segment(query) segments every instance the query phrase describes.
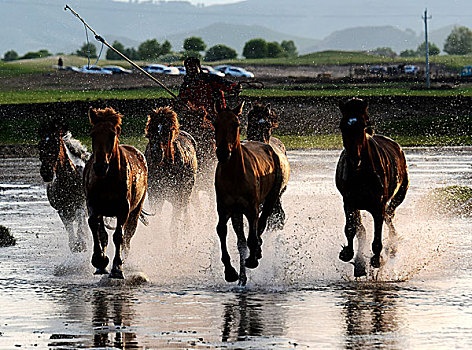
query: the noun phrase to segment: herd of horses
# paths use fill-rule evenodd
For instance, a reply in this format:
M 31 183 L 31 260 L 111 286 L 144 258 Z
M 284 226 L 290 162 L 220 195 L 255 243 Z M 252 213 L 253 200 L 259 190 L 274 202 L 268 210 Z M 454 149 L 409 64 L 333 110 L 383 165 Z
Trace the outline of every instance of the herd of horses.
M 285 147 L 281 141 L 271 135 L 272 129 L 278 126 L 278 116 L 269 105 L 254 103 L 248 115 L 247 138 L 241 141 L 240 124 L 243 102 L 234 108 L 216 105 L 216 117 L 210 119 L 205 109 L 190 105 L 178 115 L 170 106 L 153 110 L 148 116 L 145 133 L 148 142 L 144 154 L 133 146 L 120 144 L 121 124 L 123 116 L 112 108 L 98 109 L 90 108 L 88 113 L 91 126 L 92 155 L 73 137 L 62 120 L 53 117 L 41 125 L 39 146 L 41 166 L 40 174 L 47 184 L 47 195 L 52 207 L 56 209 L 69 235 L 69 245 L 72 253 L 86 250 L 86 219 L 93 237 L 92 265 L 96 268 L 95 274 L 108 274 L 112 278 L 123 279 L 123 258 L 128 251 L 139 220 L 148 223 L 142 206 L 147 195 L 154 213 L 159 214 L 165 200 L 173 206 L 173 221 L 186 216 L 193 193 L 215 187 L 218 221 L 216 229 L 221 245 L 221 259 L 224 266 L 225 280 L 243 286 L 247 283 L 246 268 L 256 268 L 262 256 L 262 236 L 267 226 L 270 230 L 283 229 L 286 218 L 281 199 L 289 181 L 290 169 Z M 361 222 L 360 209 L 370 212 L 374 219 L 374 237 L 370 265 L 374 268 L 381 267 L 382 227 L 385 220 L 391 234 L 396 234 L 392 222 L 396 207 L 404 200 L 409 183 L 408 172 L 405 157 L 399 145 L 391 139 L 374 133 L 369 123 L 367 102 L 354 98 L 340 105 L 342 116 L 340 123 L 344 149 L 339 159 L 336 171 L 336 185 L 343 197 L 346 221 L 345 232 L 348 243 L 338 255 L 342 261 L 349 262 L 354 258 L 354 277 L 366 276 L 366 267 L 361 250 L 366 231 Z M 240 261 L 239 272 L 232 266 L 226 243 L 227 224 L 230 219 L 236 235 Z M 113 238 L 115 253 L 110 273 L 107 252 L 109 226 L 103 220 L 108 217 L 116 217 Z M 355 258 L 353 240 L 358 236 L 358 252 Z M 246 237 L 243 216 L 247 219 L 248 233 Z

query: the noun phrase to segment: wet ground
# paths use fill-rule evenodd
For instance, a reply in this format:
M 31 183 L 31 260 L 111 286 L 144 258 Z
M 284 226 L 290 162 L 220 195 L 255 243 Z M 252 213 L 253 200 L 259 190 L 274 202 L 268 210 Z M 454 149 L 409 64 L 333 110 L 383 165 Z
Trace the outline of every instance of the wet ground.
M 417 349 L 422 348 L 470 348 L 472 344 L 472 225 L 470 218 L 437 216 L 434 203 L 427 202 L 425 195 L 433 188 L 472 182 L 472 148 L 416 149 L 406 149 L 411 177 L 411 186 L 405 202 L 399 207 L 395 223 L 399 234 L 397 256 L 386 260 L 381 270 L 370 270 L 368 277 L 357 281 L 352 278 L 352 266 L 337 260 L 338 253 L 344 243 L 342 200 L 334 185 L 334 170 L 340 151 L 291 151 L 292 178 L 283 199 L 288 218 L 284 231 L 264 233 L 262 264 L 249 272 L 248 288 L 240 289 L 224 281 L 218 241 L 215 233 L 216 216 L 205 193 L 201 197 L 202 207 L 192 207 L 188 231 L 169 228 L 171 208 L 166 206 L 163 215 L 152 218 L 150 227 L 139 226 L 125 265 L 126 281 L 111 281 L 106 277 L 94 276 L 89 253 L 71 254 L 68 250 L 67 236 L 57 215 L 47 202 L 44 185 L 40 181 L 38 160 L 30 158 L 0 159 L 0 224 L 10 227 L 17 240 L 17 246 L 0 249 L 0 348 L 43 348 L 62 349 L 86 347 L 119 348 L 355 348 Z M 235 235 L 229 230 L 230 253 L 236 259 Z M 365 214 L 364 219 L 368 232 L 372 233 L 372 220 Z M 150 282 L 140 283 L 140 276 L 147 276 Z

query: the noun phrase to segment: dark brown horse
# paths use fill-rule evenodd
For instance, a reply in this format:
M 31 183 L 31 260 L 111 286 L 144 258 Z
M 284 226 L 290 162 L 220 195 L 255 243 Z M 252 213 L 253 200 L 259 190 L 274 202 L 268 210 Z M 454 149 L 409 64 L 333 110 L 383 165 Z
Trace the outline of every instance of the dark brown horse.
M 85 194 L 83 188 L 83 172 L 86 161 L 90 158 L 90 154 L 86 149 L 79 141 L 72 138 L 70 133 L 64 123 L 59 119 L 50 119 L 42 124 L 39 130 L 40 141 L 38 145 L 41 164 L 40 173 L 44 181 L 47 182 L 47 197 L 52 207 L 56 209 L 69 235 L 69 247 L 72 252 L 86 251 L 87 226 L 85 221 L 86 217 Z
M 134 147 L 127 145 L 120 145 L 118 138 L 121 132 L 121 122 L 122 116 L 111 108 L 104 109 L 89 109 L 89 118 L 93 128 L 91 133 L 93 153 L 92 157 L 86 165 L 84 173 L 84 181 L 87 205 L 89 213 L 89 225 L 93 235 L 94 249 L 92 260 L 92 265 L 97 269 L 95 274 L 105 274 L 109 260 L 106 254 L 106 250 L 108 243 L 108 235 L 104 226 L 103 217 L 116 217 L 117 221 L 113 239 L 115 246 L 115 256 L 113 260 L 113 266 L 110 274 L 111 278 L 124 278 L 122 268 L 122 249 L 128 250 L 130 246 L 130 241 L 135 232 L 141 212 L 147 189 L 147 167 L 144 155 Z
M 372 267 L 380 268 L 380 255 L 383 247 L 382 242 L 382 234 L 383 220 L 389 226 L 390 234 L 394 235 L 395 231 L 392 222 L 396 208 L 403 202 L 409 185 L 409 178 L 405 156 L 400 146 L 389 138 L 379 135 L 374 135 L 368 124 L 368 105 L 365 101 L 358 99 L 352 99 L 345 103 L 341 103 L 340 107 L 342 114 L 340 125 L 344 148 L 339 160 L 336 171 L 336 185 L 343 197 L 346 221 L 345 232 L 348 243 L 341 251 L 339 257 L 343 261 L 348 262 L 354 257 L 353 240 L 357 233 L 360 242 L 365 238 L 365 229 L 362 224 L 360 210 L 366 210 L 372 214 L 374 221 L 374 239 L 372 245 L 373 256 L 370 262 Z M 357 278 L 366 274 L 365 265 L 359 248 L 354 264 L 354 274 Z
M 290 174 L 290 167 L 287 160 L 286 149 L 283 143 L 277 138 L 271 136 L 272 130 L 278 126 L 279 118 L 275 111 L 271 108 L 270 104 L 266 105 L 259 103 L 254 103 L 251 110 L 248 112 L 248 117 L 247 140 L 254 141 L 258 141 L 270 144 L 281 160 L 287 162 L 283 168 L 284 172 L 284 185 L 282 190 L 282 194 L 286 190 L 286 186 L 288 182 Z M 269 217 L 268 224 L 269 229 L 283 229 L 286 216 L 281 203 L 281 198 L 280 196 L 275 205 L 272 215 Z
M 254 268 L 258 267 L 258 260 L 262 258 L 261 247 L 262 243 L 261 236 L 266 226 L 268 218 L 281 194 L 284 184 L 284 176 L 286 161 L 282 161 L 279 156 L 269 144 L 255 141 L 240 143 L 239 126 L 239 117 L 242 107 L 242 103 L 233 110 L 217 106 L 218 115 L 215 121 L 215 126 L 218 163 L 215 176 L 216 199 L 218 216 L 217 232 L 221 242 L 222 260 L 225 267 L 225 279 L 229 282 L 233 282 L 239 279 L 239 285 L 245 285 L 247 280 L 245 267 Z M 230 218 L 237 236 L 240 259 L 240 271 L 239 276 L 231 264 L 226 244 L 227 228 L 227 223 Z M 247 218 L 249 226 L 249 234 L 246 242 L 243 226 L 243 215 Z M 250 253 L 246 260 L 247 247 L 249 247 Z M 260 214 L 261 204 L 263 208 Z
M 174 211 L 173 220 L 181 217 L 182 209 L 187 210 L 196 178 L 197 166 L 196 143 L 191 135 L 181 130 L 177 118 L 177 114 L 169 107 L 164 107 L 155 110 L 149 115 L 146 128 L 146 136 L 148 139 L 148 143 L 146 147 L 145 154 L 149 170 L 148 181 L 148 187 L 149 199 L 152 204 L 159 212 L 165 199 L 173 205 Z

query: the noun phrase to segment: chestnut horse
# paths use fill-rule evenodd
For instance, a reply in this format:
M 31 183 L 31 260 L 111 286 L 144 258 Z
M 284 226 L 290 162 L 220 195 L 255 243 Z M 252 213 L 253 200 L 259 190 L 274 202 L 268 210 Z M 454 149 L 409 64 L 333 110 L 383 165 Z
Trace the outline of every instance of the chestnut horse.
M 58 213 L 62 221 L 69 236 L 69 247 L 72 252 L 80 252 L 86 250 L 86 238 L 87 232 L 86 217 L 85 194 L 83 190 L 83 170 L 86 162 L 90 157 L 90 153 L 86 149 L 79 141 L 72 138 L 70 133 L 62 120 L 54 118 L 47 121 L 41 124 L 39 131 L 40 140 L 38 146 L 41 164 L 40 173 L 44 181 L 47 182 L 47 196 L 51 205 Z
M 183 208 L 186 212 L 196 179 L 197 167 L 196 142 L 191 135 L 181 130 L 177 118 L 177 114 L 169 107 L 164 107 L 155 110 L 149 115 L 145 131 L 148 139 L 148 143 L 145 151 L 145 155 L 149 169 L 148 182 L 148 187 L 149 199 L 152 205 L 157 207 L 160 212 L 164 200 L 171 202 L 174 209 L 173 219 L 180 218 Z
M 281 160 L 286 160 L 287 158 L 285 145 L 278 139 L 271 136 L 273 129 L 277 127 L 279 118 L 275 111 L 271 108 L 270 104 L 264 105 L 261 103 L 254 103 L 251 110 L 248 112 L 248 117 L 247 140 L 254 141 L 258 141 L 270 144 Z M 269 229 L 283 229 L 286 216 L 281 203 L 281 197 L 279 197 L 275 205 L 272 215 L 269 217 L 268 224 Z M 281 193 L 285 192 L 287 183 L 290 175 L 290 167 L 287 161 L 286 165 L 282 168 L 285 170 L 284 174 L 284 185 Z
M 90 108 L 89 113 L 89 118 L 93 128 L 91 132 L 93 153 L 92 157 L 86 165 L 84 173 L 84 182 L 87 206 L 89 213 L 88 222 L 93 235 L 94 249 L 92 259 L 92 265 L 97 268 L 95 274 L 105 274 L 109 260 L 106 254 L 106 250 L 108 243 L 108 235 L 104 226 L 103 217 L 116 217 L 117 221 L 113 239 L 115 246 L 115 253 L 112 269 L 109 277 L 123 279 L 122 260 L 122 249 L 128 250 L 130 246 L 130 241 L 135 232 L 141 212 L 147 189 L 147 165 L 144 155 L 131 145 L 120 145 L 118 139 L 120 135 L 122 115 L 116 112 L 112 108 L 96 109 Z
M 359 250 L 354 262 L 354 276 L 358 277 L 366 275 L 365 264 L 362 258 L 361 246 L 365 236 L 365 229 L 361 221 L 360 210 L 366 210 L 372 214 L 374 221 L 374 239 L 372 245 L 373 256 L 370 261 L 371 267 L 380 268 L 380 255 L 383 247 L 382 242 L 382 234 L 383 220 L 389 226 L 391 236 L 396 233 L 392 221 L 396 209 L 404 200 L 409 184 L 408 170 L 405 157 L 400 145 L 389 138 L 379 135 L 374 135 L 368 124 L 368 105 L 365 101 L 355 98 L 340 104 L 342 115 L 340 125 L 344 149 L 339 159 L 336 171 L 336 185 L 343 198 L 346 221 L 345 232 L 348 243 L 340 252 L 339 257 L 342 261 L 348 262 L 354 257 L 353 240 L 357 233 L 359 244 Z
M 288 162 L 268 144 L 256 141 L 240 142 L 239 127 L 240 123 L 238 117 L 241 113 L 242 103 L 233 110 L 216 105 L 217 116 L 215 121 L 217 166 L 215 177 L 216 198 L 218 218 L 217 232 L 221 243 L 222 261 L 225 267 L 225 279 L 229 282 L 233 282 L 239 279 L 239 285 L 245 286 L 247 280 L 245 267 L 254 268 L 258 267 L 258 260 L 262 258 L 261 247 L 262 243 L 261 236 L 266 226 L 268 218 L 281 194 L 284 184 L 284 173 L 288 171 L 284 168 Z M 227 223 L 230 218 L 237 236 L 237 242 L 240 258 L 240 269 L 239 276 L 231 264 L 226 244 L 227 228 Z M 247 242 L 244 234 L 243 223 L 243 215 L 247 218 L 249 226 Z M 250 253 L 246 260 L 247 247 L 249 247 Z M 261 204 L 263 209 L 260 214 Z

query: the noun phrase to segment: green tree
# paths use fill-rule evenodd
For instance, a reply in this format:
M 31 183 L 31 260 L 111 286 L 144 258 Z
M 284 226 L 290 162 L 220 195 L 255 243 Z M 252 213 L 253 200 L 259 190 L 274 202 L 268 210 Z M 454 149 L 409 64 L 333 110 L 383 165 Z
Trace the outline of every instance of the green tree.
M 10 51 L 5 52 L 3 59 L 3 61 L 8 62 L 6 61 L 11 61 L 19 59 L 19 56 L 17 52 L 13 50 L 8 50 Z
M 285 52 L 285 51 L 282 46 L 278 43 L 274 41 L 275 42 L 268 42 L 267 45 L 267 57 L 274 58 L 284 56 Z
M 84 43 L 82 47 L 78 50 L 77 50 L 75 54 L 78 56 L 83 57 L 97 58 L 97 50 L 95 45 L 91 43 L 90 44 Z
M 111 49 L 109 48 L 107 51 L 106 55 L 106 59 L 113 60 L 122 60 L 123 58 L 117 53 Z M 125 48 L 123 44 L 117 41 L 114 41 L 112 45 L 115 49 L 124 54 L 125 54 Z
M 161 55 L 161 46 L 156 39 L 149 39 L 151 40 L 147 40 L 139 45 L 138 49 L 138 53 L 139 59 L 145 60 L 149 60 L 156 59 Z
M 184 40 L 183 47 L 185 51 L 196 51 L 198 52 L 205 51 L 206 47 L 206 45 L 202 39 L 203 38 L 197 37 L 189 37 Z
M 210 48 L 206 53 L 205 60 L 208 61 L 215 61 L 229 59 L 235 59 L 237 56 L 237 52 L 233 49 L 227 46 L 222 44 L 218 44 Z
M 284 49 L 288 57 L 294 57 L 298 56 L 297 49 L 293 40 L 291 40 L 287 41 L 285 40 L 281 42 L 281 45 L 283 49 Z
M 132 60 L 136 60 L 139 59 L 138 51 L 135 48 L 131 47 L 129 48 L 125 48 L 124 53 L 124 55 L 128 57 L 128 58 Z
M 389 47 L 380 47 L 371 51 L 371 53 L 376 55 L 388 57 L 394 58 L 398 55 Z
M 35 52 L 28 52 L 23 56 L 20 58 L 25 59 L 34 59 L 39 58 L 48 57 L 52 55 L 48 50 L 43 49 Z
M 161 46 L 161 55 L 167 55 L 171 53 L 172 46 L 170 42 L 167 39 Z
M 417 57 L 418 55 L 418 54 L 417 50 L 407 49 L 405 50 L 400 52 L 400 57 Z
M 254 58 L 262 58 L 267 57 L 268 52 L 267 43 L 264 39 L 257 38 L 259 39 L 253 39 L 246 42 L 244 47 L 243 50 L 243 55 L 244 57 L 249 59 Z
M 459 27 L 454 27 L 450 34 L 446 39 L 443 51 L 451 55 L 463 55 L 467 54 L 472 53 L 472 31 L 468 28 L 464 26 Z
M 428 43 L 428 52 L 430 56 L 438 55 L 440 52 L 440 50 L 438 46 L 433 43 L 429 42 Z M 416 51 L 417 51 L 417 56 L 423 57 L 426 53 L 426 45 L 424 41 L 423 43 L 419 45 Z

